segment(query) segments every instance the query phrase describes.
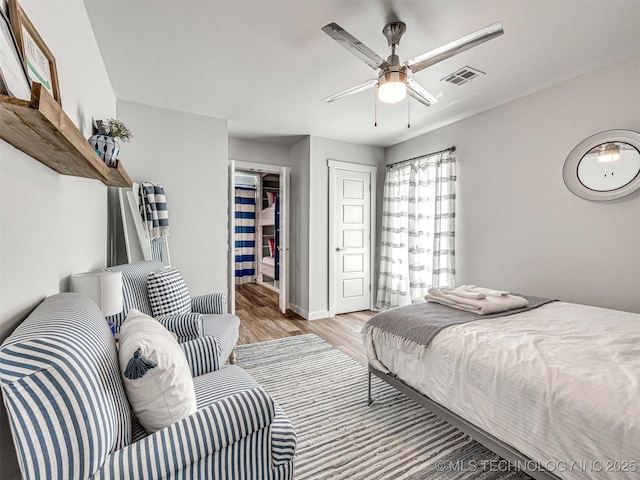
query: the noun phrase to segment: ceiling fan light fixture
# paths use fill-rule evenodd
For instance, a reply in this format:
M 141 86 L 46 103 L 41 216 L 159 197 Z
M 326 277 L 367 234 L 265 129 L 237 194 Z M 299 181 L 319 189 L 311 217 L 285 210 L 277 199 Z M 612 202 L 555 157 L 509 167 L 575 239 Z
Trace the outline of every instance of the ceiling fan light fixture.
M 382 102 L 391 104 L 400 102 L 405 98 L 407 93 L 406 78 L 406 73 L 399 71 L 388 71 L 381 74 L 378 80 L 378 99 Z
M 412 78 L 407 78 L 407 71 L 415 73 L 503 34 L 504 30 L 499 22 L 414 58 L 401 64 L 395 49 L 399 46 L 401 38 L 406 31 L 406 25 L 402 22 L 397 21 L 386 24 L 382 32 L 391 48 L 391 55 L 385 60 L 380 56 L 346 31 L 336 23 L 331 23 L 322 27 L 322 31 L 374 70 L 379 70 L 377 77 L 339 93 L 325 98 L 324 101 L 330 102 L 375 86 L 378 88 L 377 97 L 379 101 L 392 104 L 400 102 L 409 95 L 427 107 L 438 103 L 438 99 L 422 87 Z M 469 81 L 472 77 L 464 76 L 464 80 Z

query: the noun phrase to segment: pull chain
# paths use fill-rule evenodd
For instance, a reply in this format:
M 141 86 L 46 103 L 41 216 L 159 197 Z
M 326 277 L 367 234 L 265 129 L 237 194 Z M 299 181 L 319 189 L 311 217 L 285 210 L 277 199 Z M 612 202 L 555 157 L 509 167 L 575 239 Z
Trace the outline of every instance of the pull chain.
M 378 88 L 379 88 L 378 84 L 376 84 L 376 88 L 374 90 L 374 127 L 377 127 L 377 110 L 378 92 Z
M 408 124 L 407 128 L 409 128 L 411 127 L 410 122 L 411 124 L 410 115 L 410 105 L 411 97 L 410 95 L 406 96 L 408 97 L 407 106 L 408 104 Z

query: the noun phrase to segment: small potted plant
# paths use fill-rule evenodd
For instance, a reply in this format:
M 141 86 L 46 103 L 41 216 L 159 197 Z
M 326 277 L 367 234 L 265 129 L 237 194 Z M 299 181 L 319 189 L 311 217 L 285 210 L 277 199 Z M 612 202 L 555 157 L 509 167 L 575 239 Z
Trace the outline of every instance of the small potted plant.
M 89 142 L 98 154 L 109 167 L 117 167 L 117 158 L 120 150 L 120 146 L 116 139 L 119 139 L 126 143 L 130 142 L 133 137 L 132 132 L 128 129 L 124 123 L 118 120 L 110 118 L 105 121 L 97 120 L 98 133 L 89 138 Z

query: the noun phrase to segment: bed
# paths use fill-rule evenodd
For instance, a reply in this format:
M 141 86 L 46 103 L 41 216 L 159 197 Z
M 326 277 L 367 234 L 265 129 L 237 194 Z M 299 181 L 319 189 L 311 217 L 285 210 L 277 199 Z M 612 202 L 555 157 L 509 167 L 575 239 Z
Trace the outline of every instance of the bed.
M 268 257 L 262 257 L 261 262 L 261 272 L 266 275 L 272 278 L 275 278 L 275 258 L 270 256 Z
M 640 479 L 640 315 L 636 314 L 562 302 L 552 302 L 524 312 L 447 327 L 435 336 L 428 346 L 418 345 L 368 324 L 363 329 L 363 339 L 369 364 L 369 371 L 418 401 L 535 478 L 590 479 Z
M 275 225 L 275 206 L 271 206 L 266 208 L 260 211 L 260 225 Z

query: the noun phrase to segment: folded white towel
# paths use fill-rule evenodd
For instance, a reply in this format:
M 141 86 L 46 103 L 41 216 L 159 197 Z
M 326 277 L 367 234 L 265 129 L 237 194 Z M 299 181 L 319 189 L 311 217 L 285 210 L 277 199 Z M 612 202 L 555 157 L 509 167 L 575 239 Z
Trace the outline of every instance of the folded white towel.
M 463 285 L 457 288 L 462 290 L 475 293 L 479 293 L 484 294 L 488 296 L 498 296 L 505 297 L 510 295 L 510 293 L 506 291 L 502 291 L 481 287 L 474 285 Z
M 468 306 L 455 302 L 442 296 L 436 296 L 428 294 L 425 296 L 425 300 L 433 303 L 437 303 L 464 311 L 478 314 L 479 310 L 476 307 Z
M 436 290 L 435 295 L 430 292 L 425 296 L 425 300 L 446 305 L 452 307 L 482 315 L 504 312 L 513 309 L 522 308 L 528 306 L 528 301 L 524 298 L 512 295 L 502 296 L 488 296 L 481 300 L 458 297 L 441 293 Z
M 473 292 L 461 289 L 462 288 L 455 288 L 443 287 L 439 289 L 429 289 L 428 293 L 432 293 L 431 290 L 439 290 L 439 292 L 443 294 L 456 296 L 458 297 L 465 298 L 478 299 L 478 300 L 486 298 L 487 294 L 481 293 Z

